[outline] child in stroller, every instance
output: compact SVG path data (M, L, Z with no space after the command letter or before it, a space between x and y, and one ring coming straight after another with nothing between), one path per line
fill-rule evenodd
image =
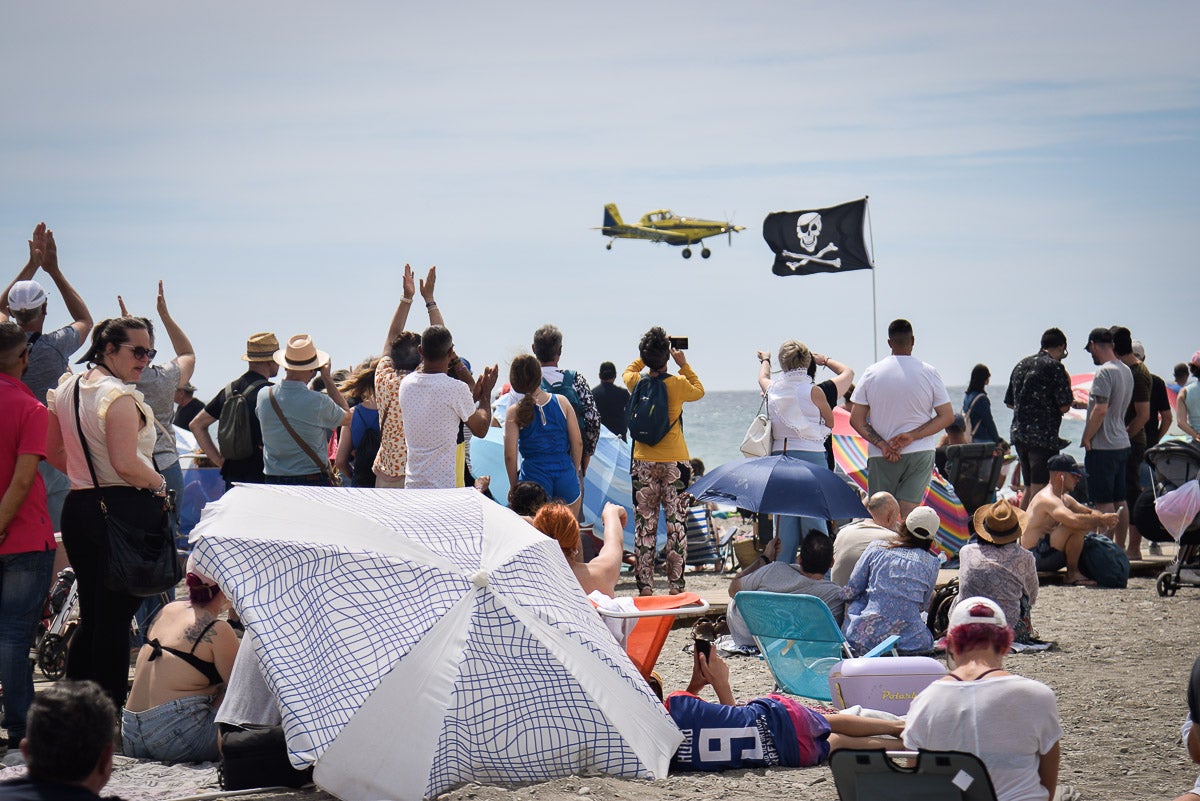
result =
M1169 492L1176 491L1189 482L1200 477L1200 444L1195 442L1169 441L1155 446L1147 451L1145 457L1153 472L1152 490L1156 501ZM1196 515L1189 521L1184 520L1178 531L1169 532L1177 536L1179 551L1175 562L1157 578L1157 590L1160 596L1167 597L1174 595L1180 586L1200 587L1200 515Z

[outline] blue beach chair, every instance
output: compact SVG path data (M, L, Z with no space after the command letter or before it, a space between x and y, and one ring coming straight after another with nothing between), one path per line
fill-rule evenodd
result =
M777 688L792 694L817 700L832 701L828 679L831 668L842 659L855 657L828 607L819 599L810 595L751 591L738 592L735 598L736 607L754 638L775 679ZM876 657L893 650L900 637L892 635L862 657Z

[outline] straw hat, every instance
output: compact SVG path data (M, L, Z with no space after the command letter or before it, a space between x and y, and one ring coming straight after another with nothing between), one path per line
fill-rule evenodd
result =
M996 545L1010 544L1020 538L1027 520L1027 513L1003 499L993 504L981 506L974 515L974 525L976 534L982 539Z
M306 334L298 334L290 337L286 348L275 353L274 360L279 364L287 369L296 370L316 370L329 363L329 353L318 350L315 346L310 335Z
M275 335L270 332L259 332L251 335L247 340L246 353L241 357L243 361L252 362L269 362L273 360L276 353L279 349L279 344Z

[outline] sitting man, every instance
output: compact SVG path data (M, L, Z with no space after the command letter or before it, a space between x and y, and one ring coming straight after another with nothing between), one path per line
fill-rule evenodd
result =
M895 498L888 492L877 492L867 499L865 506L872 518L857 520L844 526L837 532L833 546L833 565L830 578L837 585L844 586L849 580L854 568L865 549L873 542L880 539L889 540L894 539L900 523L900 507Z
M810 767L824 762L832 751L844 748L861 749L898 748L904 722L899 719L884 720L847 714L822 714L787 697L774 694L749 700L743 705L736 704L729 682L729 667L712 649L707 656L698 648L694 653L692 678L686 691L674 691L665 700L669 714L686 737L671 761L671 770L717 770L771 766ZM706 702L697 695L708 684L713 687L719 703Z
M98 800L100 791L107 783L112 773L116 720L116 709L107 694L92 681L63 681L49 686L37 694L28 711L26 736L20 745L28 767L27 777L0 783L0 798L21 801L40 799Z
M1067 583L1077 585L1095 585L1078 570L1085 534L1098 529L1109 530L1117 524L1118 513L1102 513L1083 505L1070 496L1085 472L1069 454L1057 454L1047 460L1050 482L1034 496L1028 507L1028 522L1021 537L1022 546L1034 552L1038 571L1056 571L1065 565L1067 569Z
M828 606L839 626L843 622L844 606L840 586L823 578L833 561L832 544L827 535L816 529L811 529L802 541L800 549L800 565L777 561L780 550L780 539L775 537L768 543L762 556L734 578L729 587L731 597L744 590L758 590L771 592L812 595L820 599ZM736 597L729 606L727 620L731 635L740 647L754 646L755 642L736 607Z

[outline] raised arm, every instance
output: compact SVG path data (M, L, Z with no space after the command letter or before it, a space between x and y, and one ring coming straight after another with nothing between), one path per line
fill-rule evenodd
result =
M387 332L381 353L387 355L391 348L392 343L405 327L415 292L414 275L410 266L406 264L404 268L403 281L403 295L394 313Z
M832 380L836 387L838 396L843 396L853 382L855 375L854 370L835 360L821 354L814 354L813 357L818 366L825 366L836 373Z
M769 352L760 350L756 353L760 363L758 375L758 382L761 392L765 395L769 388L771 381L770 377L771 371L771 356Z
M421 294L425 302L431 325L446 326L443 315L434 297L434 293L436 281L436 266L431 266L425 279L421 280L419 286Z
M52 231L46 230L45 242L46 246L42 261L42 269L50 276L61 296L68 312L73 318L72 326L76 331L81 343L85 341L93 326L93 320L87 307L82 298L67 280L59 267L56 245Z
M22 281L32 280L43 257L45 245L46 227L45 223L41 221L35 228L31 238L28 242L29 256L27 262L18 273L16 277L4 288L3 293L0 297L0 311L7 317L11 317L12 313L8 303L9 293L15 283Z
M624 507L607 502L602 512L603 532L604 542L598 555L588 562L589 572L596 581L606 587L613 587L617 583L623 562L624 544L624 527L627 520L627 513Z
M344 414L338 426L347 426L351 423L352 417L352 413L348 403L343 396L337 386L337 382L332 379L330 364L328 361L320 368L320 376L322 377L328 397L332 400L343 410Z
M196 359L192 344L187 336L169 312L165 298L163 283L160 279L158 283L157 306L157 311L170 340L175 354L175 360L180 370L179 385L182 386L190 382L195 369Z
M478 437L485 437L491 424L491 415L490 394L496 382L498 374L498 365L493 365L485 368L483 373L476 382L474 393L478 409L467 418L466 423L472 434Z

